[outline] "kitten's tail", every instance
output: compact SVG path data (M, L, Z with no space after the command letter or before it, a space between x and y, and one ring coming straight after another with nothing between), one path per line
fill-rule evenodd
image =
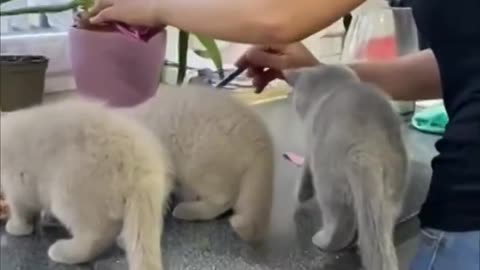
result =
M162 176L154 175L149 177L157 179L143 179L146 181L140 181L127 199L125 210L123 234L125 247L129 264L129 270L159 270L163 269L162 265L161 242L161 238L163 230L163 218L169 194L167 179L162 179Z
M252 161L250 166L243 176L237 200L234 206L234 214L230 220L231 225L234 231L245 241L260 241L264 239L269 228L272 204L273 190L274 164L274 159L273 146L270 142Z
M384 171L382 171L381 163L376 161L367 155L355 153L350 156L350 163L347 172L347 176L351 189L358 227L358 238L361 258L365 269L372 270L398 270L399 266L393 239L395 220L395 216L393 202L386 196L383 183L384 181Z

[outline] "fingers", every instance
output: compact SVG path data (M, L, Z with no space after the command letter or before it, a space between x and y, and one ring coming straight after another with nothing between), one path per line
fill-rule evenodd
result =
M262 50L263 48L263 46L252 46L235 62L235 65L238 67L244 67L249 66L248 61L249 63L248 58L249 58L248 55L250 51L255 50Z
M91 24L102 24L107 22L116 21L118 16L117 14L118 9L117 9L113 7L108 7L99 11L89 19Z
M268 84L272 81L279 78L282 78L282 74L280 71L272 69L268 69L256 75L253 78L253 84L256 90L255 93L261 93Z
M285 57L283 53L282 53L285 46L269 45L267 46L254 46L247 50L236 62L236 66L240 67L261 66L276 69L281 69L285 62Z
M113 5L113 0L96 0L93 5L88 12L89 12L90 16L94 16L104 9Z
M271 69L280 70L284 69L286 66L286 56L283 54L273 53L269 51L259 50L255 50L253 51L252 51L248 54L247 55L249 62L253 65L259 66L263 66Z
M248 61L246 54L247 53L243 54L238 60L237 58L237 61L233 64L239 68L249 67L247 66L249 66Z
M254 46L248 50L244 55L237 60L236 65L239 67L247 67L247 77L253 78L252 83L256 89L255 93L261 93L266 86L272 81L278 78L282 78L283 76L281 71L285 66L285 56L281 53L284 46Z
M266 86L272 81L278 78L282 78L282 74L281 70L286 66L286 57L281 50L284 47L276 46L255 46L251 48L241 57L235 63L237 67L247 67L247 76L253 79L253 84L256 89L256 93L261 93Z
M93 7L89 10L90 18L90 23L95 24L102 24L114 21L123 21L128 20L132 12L128 10L129 6L125 2L117 0L96 0Z
M285 64L286 59L285 55L280 53L263 50L249 50L245 55L245 59L248 63L249 66L260 66L277 70L281 70L285 68Z
M258 67L252 66L254 67L250 67L247 69L246 76L250 78L253 78L262 74L264 70L264 67Z

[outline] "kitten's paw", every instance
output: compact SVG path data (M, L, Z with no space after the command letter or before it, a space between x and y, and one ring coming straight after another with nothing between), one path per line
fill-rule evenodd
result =
M320 249L327 252L338 252L354 247L356 238L350 239L333 239L332 233L329 232L325 230L321 230L316 233L312 238L312 243Z
M59 240L52 245L51 245L48 251L48 254L51 260L58 263L67 264L75 264L76 262L71 258L69 250L71 248L69 244L69 240Z
M242 217L243 216L235 215L231 217L230 222L232 228L238 235L242 240L249 242L254 242L259 241L263 239L265 235L264 230L261 228L257 228L257 227L254 222L250 222Z
M312 240L313 244L322 250L327 251L333 252L337 251L334 246L331 233L330 233L325 230L321 230L316 233L312 238Z
M124 239L121 235L116 238L116 243L119 248L125 251L125 241Z
M48 254L51 260L57 263L66 264L70 265L84 263L91 259L87 257L83 251L84 247L82 247L80 243L76 243L72 240L59 240L52 245L51 245L48 251Z
M198 219L198 215L195 210L190 207L189 206L188 204L184 203L179 203L174 209L172 214L175 218L183 220L192 221Z
M6 231L10 234L16 236L23 236L32 234L34 229L34 226L25 222L12 219L11 219L7 222L6 227Z

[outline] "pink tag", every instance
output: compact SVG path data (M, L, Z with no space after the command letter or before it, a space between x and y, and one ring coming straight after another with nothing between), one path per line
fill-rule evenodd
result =
M127 25L126 24L117 22L118 23L114 23L114 25L117 29L118 30L124 34L136 40L140 40L146 42L147 42L161 30L157 28L139 27L134 27Z
M304 157L301 156L291 152L285 152L283 155L283 157L298 167L304 166L303 165L305 161Z

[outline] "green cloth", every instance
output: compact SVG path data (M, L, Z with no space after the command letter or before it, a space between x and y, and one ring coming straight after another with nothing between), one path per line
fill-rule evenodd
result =
M437 134L441 135L445 132L445 128L449 120L447 113L443 104L438 104L440 105L435 105L424 109L420 111L416 112L412 118L411 123L414 128L420 131L427 133Z

